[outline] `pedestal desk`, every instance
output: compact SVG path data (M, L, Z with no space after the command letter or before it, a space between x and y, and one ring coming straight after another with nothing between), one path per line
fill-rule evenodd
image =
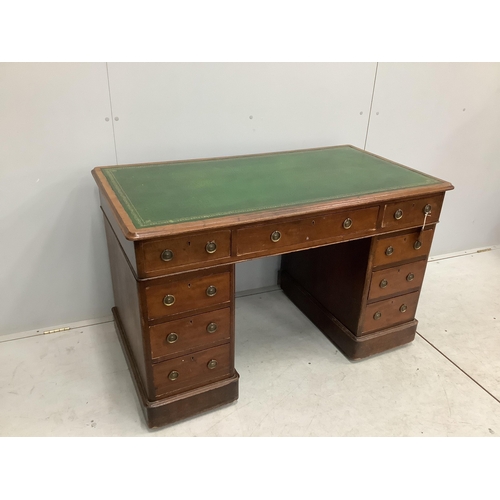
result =
M235 263L264 256L283 255L279 278L280 286L293 303L350 359L360 359L413 341L417 324L415 314L431 243L446 191L454 188L448 183L348 145L268 154L94 168L92 174L98 184L107 237L115 304L113 312L116 327L149 428L166 425L238 399L238 376L234 364L235 334Z

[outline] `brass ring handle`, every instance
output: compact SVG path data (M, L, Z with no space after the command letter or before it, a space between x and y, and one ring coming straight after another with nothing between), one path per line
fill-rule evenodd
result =
M415 277L413 273L409 273L406 278L407 281L409 282L413 281L413 280Z
M207 253L210 254L211 254L215 253L217 249L217 245L215 241L212 241L207 243L205 248Z
M430 204L426 204L423 209L424 214L428 214L431 213L432 207Z
M176 333L172 332L167 337L167 342L171 344L175 343L178 339L178 335Z
M386 249L385 253L387 256L391 256L393 254L394 250L395 249L391 246L390 246Z
M407 305L403 304L402 304L399 310L403 313L407 311Z
M218 362L214 359L210 360L207 364L207 366L209 369L213 369L217 366Z
M413 246L413 247L415 250L419 250L422 246L422 242L420 240L416 240Z
M281 239L281 235L280 231L274 231L271 235L270 237L272 242L277 242Z
M383 288L387 287L388 283L389 282L385 279L383 279L380 283L379 285L381 289L382 288Z
M217 292L217 288L215 286L211 285L206 290L206 292L207 296L211 297L215 296Z
M212 322L208 324L206 329L208 333L215 333L217 331L218 327L216 323Z
M169 249L165 249L161 254L161 259L166 262L170 261L173 259L174 255L173 251Z
M374 319L376 320L380 319L382 314L381 313L380 311L377 311L373 316Z
M345 229L349 229L352 225L353 222L352 219L348 218L346 218L343 223L344 230Z
M403 216L403 211L402 209L398 209L394 214L394 218L397 220L400 220Z
M168 376L169 380L174 381L179 377L179 373L178 372L174 370L175 371L171 371Z
M175 298L174 296L169 294L170 295L166 295L163 299L163 302L165 306L172 306L175 302Z

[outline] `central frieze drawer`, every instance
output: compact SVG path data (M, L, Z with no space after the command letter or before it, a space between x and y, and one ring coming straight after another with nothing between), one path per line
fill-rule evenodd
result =
M229 341L231 330L231 312L230 308L225 308L193 316L156 325L149 328L152 360L156 360L167 356L172 357L186 351L190 350L208 348L212 344L218 342Z
M230 301L230 291L231 275L229 271L224 273L215 274L199 277L193 276L176 281L172 281L164 284L146 287L145 291L148 315L148 319L152 320L179 313L218 305Z
M179 392L187 389L205 385L215 381L220 380L231 375L233 370L231 364L231 348L230 344L225 344L220 346L179 357L153 365L153 379L156 397Z
M368 235L376 230L377 219L379 206L369 208L324 215L286 222L279 222L239 229L236 232L237 255L243 255L252 253L277 252L283 251L290 247L297 247L306 246L317 241L334 242L352 238L354 236Z

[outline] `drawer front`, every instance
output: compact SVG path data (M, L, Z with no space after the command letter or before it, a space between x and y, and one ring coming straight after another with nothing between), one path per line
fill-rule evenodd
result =
M229 341L231 332L231 313L230 308L222 309L178 320L160 324L149 328L151 347L151 352L153 360L166 356L172 356L188 350L209 348L214 342Z
M380 298L398 293L404 293L412 289L420 288L423 281L427 260L422 260L416 262L400 266L390 268L378 271L372 273L370 288L368 298L370 300Z
M423 225L425 215L424 210L426 206L430 206L431 211L429 213L426 220L426 224L430 224L438 221L444 197L444 194L435 196L392 203L385 205L382 223L382 228L387 229L395 229Z
M171 394L183 391L187 389L198 387L222 379L231 375L232 371L230 343L220 346L179 357L153 365L153 379L156 397ZM215 367L210 368L215 363Z
M209 232L188 236L172 238L163 238L158 240L148 241L139 245L138 255L142 255L142 264L139 264L140 269L144 275L155 275L166 274L177 268L200 263L210 263L216 260L229 257L230 253L231 230L222 230L224 231Z
M314 242L323 240L331 242L340 241L365 234L375 232L379 206L365 209L355 210L303 219L289 222L279 222L241 229L236 232L237 255L265 252L280 252L290 247L296 247L307 246Z
M373 266L393 264L402 261L429 255L434 231L434 227L423 231L418 230L408 234L394 236L378 239L375 244Z
M368 305L365 311L363 324L362 333L367 333L392 326L411 321L414 319L419 297L419 291L373 303Z
M200 277L191 277L161 285L150 286L145 289L148 317L151 320L160 318L174 314L218 305L230 301L230 288L231 276L228 272Z

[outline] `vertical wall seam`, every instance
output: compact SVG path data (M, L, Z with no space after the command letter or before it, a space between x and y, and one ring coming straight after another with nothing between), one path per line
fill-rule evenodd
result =
M113 135L114 148L115 152L115 156L116 164L118 165L117 149L114 122L115 122L114 117L112 102L110 86L110 82L109 73L108 63L106 61L107 84L108 82L108 93L110 106L111 114L111 119Z
M375 72L371 98L369 114L368 119L366 132L364 145L363 149L366 150L366 147L369 130L372 112L373 103L375 90L378 68L379 63L377 61Z

